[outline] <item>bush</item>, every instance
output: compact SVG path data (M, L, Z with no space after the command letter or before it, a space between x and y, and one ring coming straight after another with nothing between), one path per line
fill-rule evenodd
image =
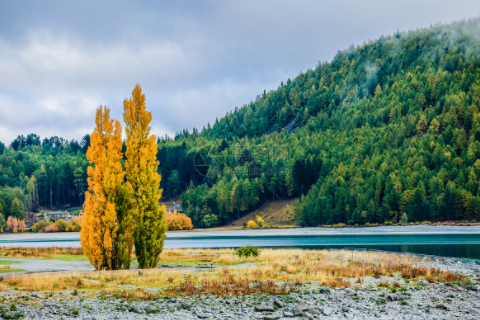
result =
M36 222L32 228L31 229L32 232L44 232L44 229L53 223L51 222L45 221L41 220L41 221Z
M66 224L65 232L77 232L81 231L81 227L75 220Z
M184 214L175 212L174 213L168 214L165 219L165 223L166 222L168 226L168 230L189 230L193 228L192 222L190 218Z
M425 225L429 225L432 223L429 221L424 221L420 224Z
M57 226L57 230L60 232L62 232L66 231L67 223L62 219L60 219L56 221L55 224Z
M250 220L249 222L248 220L247 227L248 228L257 228L257 224L252 220Z
M236 250L236 254L240 257L249 257L251 256L256 257L260 255L261 251L258 247L254 246L243 246L245 247L241 247Z
M44 229L44 232L48 232L46 233L53 232L58 232L58 228L56 224L53 223L51 224Z
M243 228L247 228L247 223L245 220L242 224Z
M256 223L259 228L262 228L264 225L264 221L261 217L257 217L256 219Z
M393 225L393 222L391 221L386 221L385 220L384 225Z
M399 222L403 225L403 224L407 224L408 222L408 217L406 213L404 212L401 217Z
M344 223L337 223L339 224L334 224L333 227L336 228L342 228L346 226L346 224ZM358 223L356 226L358 227Z

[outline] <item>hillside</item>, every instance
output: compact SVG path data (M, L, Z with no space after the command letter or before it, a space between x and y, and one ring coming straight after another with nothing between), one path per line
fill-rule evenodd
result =
M298 197L293 207L301 225L313 226L343 222L349 224L396 222L404 215L410 221L479 220L480 216L479 174L480 170L480 59L480 20L476 19L407 32L400 32L339 52L332 61L319 63L316 67L280 84L276 90L262 93L249 103L202 129L185 130L174 137L159 139L157 158L160 162L161 185L167 198L182 197L182 210L193 219L195 228L230 224L270 200ZM89 143L44 143L39 146L20 141L5 150L0 146L0 176L5 207L9 208L16 193L24 193L23 200L27 204L29 192L42 205L81 201L87 164L83 151ZM38 191L27 191L27 184L31 176L35 176Z
M256 217L260 217L264 219L265 227L270 227L292 225L298 225L298 219L294 216L293 207L294 202L293 198L288 200L284 200L270 201L264 203L257 209L244 216L237 220L235 220L229 225L235 227L241 227L245 224L250 220L256 221Z

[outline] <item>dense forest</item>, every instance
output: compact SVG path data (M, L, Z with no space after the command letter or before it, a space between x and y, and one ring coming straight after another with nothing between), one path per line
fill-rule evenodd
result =
M87 188L86 175L88 164L85 154L89 145L90 135L85 135L80 143L74 140L70 141L57 137L45 138L42 142L37 134L30 134L26 136L20 135L12 142L8 148L0 141L0 228L5 227L5 221L10 215L23 220L27 211L35 211L40 206L51 208L70 205L74 206L82 205L84 200L84 194Z
M172 137L158 138L158 155L164 198L182 196L183 209L197 228L224 224L247 213L265 201L298 197L294 210L302 225L313 226L338 223L355 224L395 222L406 212L409 221L480 220L480 39L480 20L475 19L406 32L399 32L337 53L331 62L323 62L280 85L276 90L262 93L249 103L228 113L221 119L201 130L183 131ZM8 147L0 147L0 202L7 217L14 197L21 199L27 208L31 202L44 206L81 203L85 187L87 135L80 143L64 141L58 138L46 139L41 143L36 135L18 138Z

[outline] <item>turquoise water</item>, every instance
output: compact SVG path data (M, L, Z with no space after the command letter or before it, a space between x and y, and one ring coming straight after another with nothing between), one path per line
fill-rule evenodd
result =
M310 234L303 230L289 233L281 232L261 232L251 233L243 232L173 233L169 234L165 242L165 248L233 248L246 245L253 245L263 247L287 247L316 249L354 247L401 252L408 252L442 256L480 259L480 233L459 234L455 233L405 233L373 234L359 233L355 234L345 233L319 234ZM0 238L0 246L45 247L43 246L80 247L79 234L61 234L57 233L27 236L9 236Z

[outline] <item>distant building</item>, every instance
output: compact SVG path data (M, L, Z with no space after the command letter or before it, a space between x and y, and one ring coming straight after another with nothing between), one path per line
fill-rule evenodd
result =
M51 219L56 220L60 218L60 217L64 217L65 216L65 212L47 212L47 216Z

